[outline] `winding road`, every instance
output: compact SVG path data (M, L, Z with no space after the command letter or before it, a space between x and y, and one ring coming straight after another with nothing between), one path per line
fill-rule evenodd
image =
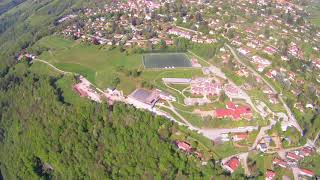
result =
M219 129L211 128L212 129L206 128L199 128L195 127L188 121L176 111L175 107L168 101L169 106L163 106L169 109L179 117L183 122L183 123L176 120L172 117L161 111L157 110L153 111L158 115L164 116L172 121L176 122L180 125L187 126L189 129L194 130L200 133L204 136L212 140L215 140L221 136L221 134L234 133L248 132L249 131L258 130L258 127L250 126L246 127L230 128L231 129L223 128ZM277 93L271 84L267 81L259 74L253 69L241 61L233 49L229 45L225 45L228 47L239 63L245 66L257 76L261 78L275 93ZM248 170L247 163L248 152L240 153L223 159L223 162L225 162L232 157L237 156L241 160L247 175L250 175L250 171ZM271 120L270 125L261 128L259 133L255 140L255 141L249 151L254 149L261 138L265 135L265 131L271 128L275 123L275 121ZM279 94L279 98L283 104L290 118L290 120L297 129L302 132L301 128L294 117L291 111L287 106ZM125 97L121 96L121 97L117 96L115 97L103 91L91 83L92 86L96 88L99 92L104 94L106 97L111 99L115 101L121 101L125 103L128 103ZM58 72L64 74L77 74L75 73L61 70L50 63L46 61L37 58L32 61L37 62L44 63L51 67ZM297 148L283 149L277 152L281 158L285 158L285 153L292 150L297 149L302 147L295 147ZM299 168L291 168L295 176L295 180L297 178ZM318 132L316 137L312 142L314 143L319 138L320 132ZM249 99L251 103L251 99L249 98Z
M242 62L235 51L230 45L226 44L226 45L229 49L235 58L240 64L244 66L249 70L256 76L263 80L266 85L276 94L278 94L278 93L275 89L270 83L251 67L246 64L247 63ZM289 120L294 127L302 134L303 133L302 129L294 116L292 112L285 102L284 101L282 97L282 96L281 92L278 96L289 117Z

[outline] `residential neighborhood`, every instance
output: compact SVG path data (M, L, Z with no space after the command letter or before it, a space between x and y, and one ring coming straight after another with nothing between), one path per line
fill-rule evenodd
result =
M151 121L165 119L165 122L158 123L157 131L151 138L147 136L140 138L156 151L164 147L165 151L187 161L179 163L164 159L174 166L189 167L189 163L202 170L207 168L220 175L207 177L205 171L197 172L202 179L264 179L268 180L281 179L285 180L316 179L320 178L320 32L320 27L312 21L315 16L308 1L286 0L243 0L239 1L227 0L118 0L120 1L97 2L93 5L75 8L57 17L53 24L56 31L47 37L41 39L30 48L24 46L15 56L17 63L25 63L36 72L45 73L43 65L47 66L62 78L73 77L61 82L51 74L47 79L54 88L54 93L63 96L62 103L67 105L74 101L67 98L80 98L96 105L91 111L103 111L98 105L107 105L110 110L106 116L94 116L93 121L101 123L92 127L83 123L83 129L94 136L115 131L123 134L129 127L140 123L137 119L147 119ZM104 158L110 160L105 140L99 139L94 146L99 153L95 161L103 162L103 167L113 167L112 163L104 163ZM141 112L140 116L118 119L112 117L117 113L128 113ZM107 120L125 120L125 126L120 130L111 129L114 125ZM179 169L176 173L175 179L198 178ZM126 168L123 172L139 171L144 172L143 176L135 176L131 178L154 178L140 169ZM150 164L158 167L161 174L166 168L156 163ZM129 153L123 148L117 147L119 155ZM101 125L112 127L104 132L98 130ZM146 148L136 145L130 151ZM12 77L6 85L10 87L10 81L21 81ZM119 104L128 111L115 109ZM161 148L156 143L156 138L160 139ZM57 145L57 152L61 151ZM25 76L29 73L22 72Z

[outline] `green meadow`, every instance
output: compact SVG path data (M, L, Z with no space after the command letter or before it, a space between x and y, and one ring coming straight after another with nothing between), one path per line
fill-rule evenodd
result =
M141 55L136 54L132 55L128 55L125 53L121 53L118 48L112 50L99 48L99 46L90 45L82 44L72 41L67 40L54 36L50 36L40 40L37 44L41 47L49 48L49 50L42 53L38 58L47 61L55 66L60 69L66 71L74 72L82 75L89 79L93 83L102 88L107 88L115 77L119 77L121 81L119 85L118 85L120 89L125 89L131 91L137 86L134 79L123 74L117 70L121 67L127 70L131 70L138 69L141 65Z
M125 94L128 94L136 88L140 86L141 82L145 81L150 83L157 87L162 87L161 78L164 77L192 77L195 75L201 75L201 69L192 69L188 68L184 69L164 70L149 70L143 69L142 60L142 54L128 54L124 52L123 53L117 48L111 50L108 48L103 48L100 46L85 44L55 36L48 36L37 42L36 46L42 47L49 50L43 52L39 57L39 59L44 60L52 64L62 70L77 73L82 75L99 87L103 89L109 87L115 77L121 78L117 88L123 90ZM142 72L138 77L129 76L124 72L138 70ZM121 71L120 69L124 70L126 71Z

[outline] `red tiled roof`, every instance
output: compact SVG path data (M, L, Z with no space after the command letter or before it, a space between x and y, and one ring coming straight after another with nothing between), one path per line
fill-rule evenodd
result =
M267 180L271 180L275 177L276 173L274 171L268 170L267 170L266 174L266 178Z
M286 156L288 158L294 160L299 160L300 158L301 157L295 154L296 153L288 152Z
M283 160L276 158L274 159L273 160L273 164L276 164L282 167L287 167L287 162Z
M233 138L236 139L243 139L247 138L248 134L246 133L238 133L234 135Z
M300 150L300 154L304 156L310 156L313 152L312 148L308 147L304 147Z
M314 172L311 171L306 169L301 169L300 167L300 173L308 176L313 177L314 176Z
M240 163L238 158L237 157L233 157L225 164L233 170L237 169L238 168Z
M184 151L189 151L187 152L191 151L192 148L190 144L186 142L182 141L176 141L175 143L178 148Z
M250 108L251 107L243 106L239 107L235 107L235 105L229 104L232 108L230 108L227 104L228 109L219 108L221 109L216 109L215 114L216 117L219 118L229 117L235 119L239 119L244 116L252 116L252 112ZM233 108L232 106L234 105L234 107Z
M236 109L236 105L232 102L227 102L226 105L227 109Z
M78 93L81 97L85 97L88 96L88 93L82 89L81 88L80 86L76 85L75 84L74 89L77 93L78 91Z

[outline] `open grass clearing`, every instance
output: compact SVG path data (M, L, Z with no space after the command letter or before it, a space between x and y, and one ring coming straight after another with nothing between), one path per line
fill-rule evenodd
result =
M228 157L232 155L237 154L241 152L246 152L247 150L247 148L235 148L232 142L225 142L222 144L215 144L213 150L218 153L216 154L221 158Z
M37 41L36 46L38 46L50 49L51 50L59 50L69 48L74 45L75 45L76 42L72 41L73 40L66 39L62 37L56 36L47 36Z
M106 49L99 49L97 46L73 43L55 36L50 36L45 39L39 41L39 45L51 49L51 51L47 51L41 54L39 58L53 64L62 70L73 72L80 74L88 78L92 82L101 88L105 88L109 87L115 77L120 77L120 84L117 86L121 89L123 89L125 94L128 94L136 88L139 80L128 76L123 73L118 69L133 70L138 69L141 65L141 55L137 54L129 55L120 52L119 49L108 50Z
M37 62L35 61L30 68L31 71L37 74L46 75L53 76L57 76L61 74L56 71L51 67L46 64L39 62Z

